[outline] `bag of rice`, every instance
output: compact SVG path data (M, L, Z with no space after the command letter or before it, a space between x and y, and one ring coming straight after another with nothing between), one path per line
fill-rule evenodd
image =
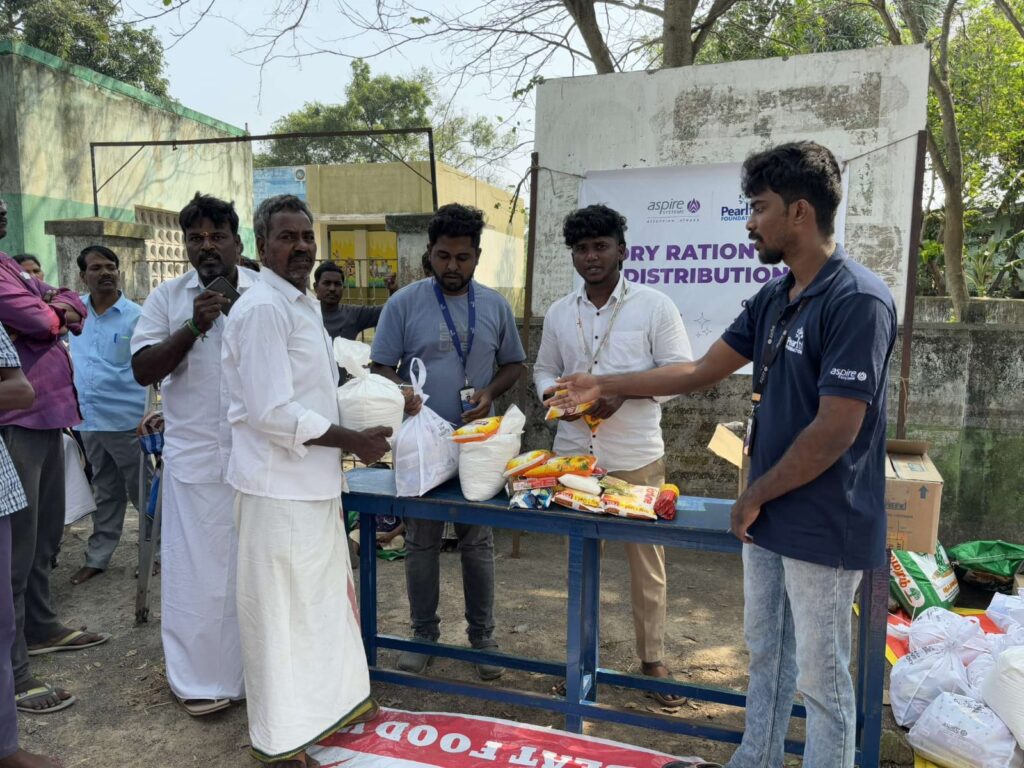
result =
M463 496L469 501L483 501L491 499L502 490L505 484L504 469L511 459L521 452L521 433L525 424L525 415L513 404L498 421L497 429L489 436L462 443L459 454L458 470Z
M422 390L426 379L426 370L420 359L415 358L409 363L414 392L423 399L423 406L419 412L405 421L395 434L392 445L397 497L419 497L454 477L458 471L459 446L449 439L454 428L426 404L429 398Z
M912 618L930 607L952 608L959 593L959 586L942 544L937 544L935 555L897 550L891 550L890 565L890 594Z
M977 619L960 615L940 607L933 607L925 610L912 621L909 634L909 647L912 652L928 646L950 642L956 648L963 664L968 666L978 655L989 652L989 643Z
M386 377L369 372L370 352L369 345L339 337L334 340L334 353L337 363L355 377L337 389L337 397L339 408L339 425L347 429L361 431L378 426L392 427L392 436L397 434L404 417L405 399L398 385Z
M890 679L890 699L892 711L897 724L906 727L912 726L928 706L943 692L969 695L970 688L965 669L953 642L943 644L931 645L907 654L898 660L892 669Z
M951 693L942 693L930 704L910 731L908 739L917 755L947 768L1021 768L1024 764L1024 755L1015 742L1013 735L992 709L975 699Z

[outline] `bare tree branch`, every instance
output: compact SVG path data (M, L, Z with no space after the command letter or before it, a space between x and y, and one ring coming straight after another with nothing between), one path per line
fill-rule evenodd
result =
M1024 24L1017 16L1006 0L994 0L995 4L1008 20L1022 38L1024 38Z

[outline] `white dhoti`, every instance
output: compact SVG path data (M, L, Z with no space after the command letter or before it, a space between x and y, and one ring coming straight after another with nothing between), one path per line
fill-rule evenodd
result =
M220 483L187 483L174 476L171 465L165 465L163 476L161 575L162 637L168 681L173 692L181 699L242 699L245 695L235 593L236 575L237 539L233 516L234 491L229 485Z
M263 761L285 760L337 729L368 706L370 692L368 669L360 636L354 585L339 499L324 501L288 501L237 493L235 508L239 537L237 600L245 674L250 739L254 755Z

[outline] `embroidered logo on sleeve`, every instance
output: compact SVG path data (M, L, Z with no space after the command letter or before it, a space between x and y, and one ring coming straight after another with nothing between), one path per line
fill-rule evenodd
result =
M842 381L851 382L855 381L864 382L868 379L866 372L840 368L833 368L829 371L831 376Z
M787 338L786 345L787 352L802 355L804 346L804 330L802 326Z

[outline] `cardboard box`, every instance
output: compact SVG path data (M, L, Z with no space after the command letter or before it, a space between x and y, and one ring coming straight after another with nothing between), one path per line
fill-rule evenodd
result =
M746 489L749 473L749 457L743 454L743 437L746 425L742 422L718 423L707 448L720 457L731 463L738 468L738 485L737 498Z
M902 440L888 440L887 446L886 486L885 501L887 516L887 547L915 552L934 553L936 548L943 482L942 478L927 454L927 443L922 441Z
M888 440L887 444L885 504L887 515L887 544L889 548L934 554L937 541L943 480L927 454L928 443L922 441L902 440ZM746 489L749 472L749 458L742 453L744 425L741 421L718 425L708 446L711 451L739 468L738 495ZM1018 579L1024 582L1024 575L1018 575Z
M1024 590L1024 561L1018 568L1014 578L1014 584L1013 591L1018 593Z

